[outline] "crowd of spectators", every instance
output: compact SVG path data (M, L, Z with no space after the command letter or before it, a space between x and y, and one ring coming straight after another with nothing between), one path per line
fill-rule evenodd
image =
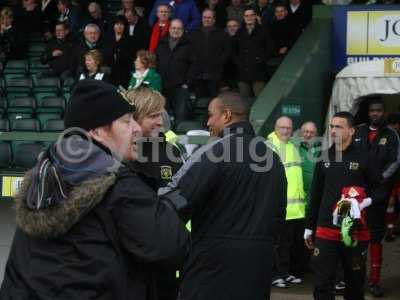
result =
M213 0L205 1L183 0L172 1L160 0L143 2L144 7L132 0L121 0L120 9L110 10L110 1L25 0L11 2L9 7L2 8L0 17L1 57L3 65L9 60L26 59L30 36L39 34L46 46L40 61L50 69L37 75L42 77L57 76L62 80L71 77L77 80L92 78L106 81L125 88L133 88L141 84L147 84L167 95L167 108L171 114L181 120L190 118L192 105L189 99L215 96L219 91L227 89L238 89L243 96L250 97L258 96L268 80L268 63L278 64L293 44L311 18L311 2L298 0L282 1L261 0L253 1L231 0Z
M92 78L108 81L115 85L130 88L137 86L138 82L152 85L167 97L167 110L178 119L190 119L192 106L189 99L215 96L218 92L228 89L237 89L243 97L253 98L258 96L277 67L310 21L312 16L312 5L327 1L309 0L200 0L165 0L147 1L121 0L119 9L110 9L112 1L100 0L18 0L3 3L0 18L0 58L3 65L9 60L26 59L30 36L39 34L47 46L40 61L51 68L38 76L57 76L64 80L70 76L76 80ZM136 59L138 51L143 54L141 59ZM139 64L144 70L137 70Z

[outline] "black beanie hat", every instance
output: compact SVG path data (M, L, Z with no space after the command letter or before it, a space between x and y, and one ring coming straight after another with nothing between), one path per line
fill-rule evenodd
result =
M64 119L65 128L78 127L87 130L89 130L106 125L111 123L125 114L135 111L135 107L128 102L120 92L112 85L99 80L88 79L79 81L72 93L71 98L66 108Z

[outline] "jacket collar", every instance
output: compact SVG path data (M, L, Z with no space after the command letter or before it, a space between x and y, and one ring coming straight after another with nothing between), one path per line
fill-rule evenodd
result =
M251 124L247 121L239 121L228 126L222 131L221 136L221 137L225 136L229 134L245 134L254 136L255 134L254 130Z

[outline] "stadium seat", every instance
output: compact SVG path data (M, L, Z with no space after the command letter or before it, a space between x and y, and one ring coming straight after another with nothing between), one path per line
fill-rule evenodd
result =
M48 119L42 128L42 131L49 132L60 132L64 130L65 129L64 125L64 121L60 119Z
M187 131L197 129L204 129L204 125L202 123L195 121L182 121L177 124L176 131L177 134L186 134Z
M9 121L8 119L0 119L0 132L8 132L10 130Z
M38 156L42 151L43 147L43 145L39 143L25 142L26 143L21 143L16 147L14 152L13 155L13 163L16 168L29 169L33 167L36 164Z
M43 35L41 33L37 32L31 32L28 37L29 42L40 42L38 43L43 42Z
M32 81L30 77L14 77L12 78L6 78L6 89L7 97L8 99L16 97L29 96L31 92L32 86Z
M3 169L8 168L11 166L12 158L11 148L9 143L0 143L0 169Z
M16 98L11 98L8 102L8 107L7 112L10 113L33 113L36 107L36 102L34 98L32 97L14 97Z
M204 98L200 98L196 99L196 110L199 109L203 110L203 109L207 110L208 106L209 103L211 99L208 97L202 97Z
M28 47L28 55L30 58L35 57L40 57L45 50L46 48L46 44L44 43L40 43L36 42L34 43L30 43Z
M8 113L7 116L12 128L12 124L17 120L22 119L30 119L34 116L33 115L32 113Z
M65 93L70 93L72 90L75 84L75 82L74 78L70 77L69 77L65 79L62 86L62 92Z
M0 96L0 114L3 115L4 115L5 111L6 113L7 107L7 99L4 97Z
M27 131L38 132L40 131L40 127L39 123L37 119L17 119L12 123L11 128L12 131Z
M0 96L3 95L4 95L5 89L5 81L3 77L0 77Z
M29 73L32 75L36 75L41 72L46 71L50 69L49 65L41 63L40 59L36 58L31 58L29 61Z
M66 101L67 105L70 99L71 95L71 93L70 92L63 92L63 96Z
M60 81L58 77L35 77L34 81L33 82L33 90L34 94L46 92L44 93L50 93L50 92L55 94L58 95L60 91Z
M48 120L57 119L62 119L62 117L60 113L52 113L45 112L41 113L37 113L37 118L39 121L42 129L45 125Z
M45 97L40 99L40 103L39 101L37 107L37 112L50 112L63 113L63 112L65 108L65 102L64 98L60 97Z
M26 60L11 60L7 62L4 69L4 74L27 74L28 70L28 61Z

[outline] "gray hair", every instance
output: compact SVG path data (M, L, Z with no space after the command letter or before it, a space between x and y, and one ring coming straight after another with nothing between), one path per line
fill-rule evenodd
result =
M87 24L84 29L85 34L90 28L92 28L97 29L95 30L99 33L101 33L101 30L98 25L97 25L93 23L89 23L91 24Z

